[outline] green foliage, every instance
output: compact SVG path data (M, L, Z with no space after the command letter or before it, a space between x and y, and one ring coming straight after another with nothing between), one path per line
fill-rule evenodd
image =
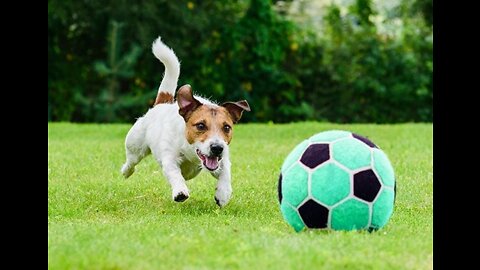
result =
M338 122L387 122L432 121L432 102L433 98L432 89L432 44L431 40L419 39L417 34L419 24L405 26L401 37L397 38L380 33L370 19L375 13L371 6L370 1L358 0L350 8L348 14L342 15L338 6L333 5L329 7L325 20L326 24L325 32L317 46L312 49L321 51L321 67L313 70L307 77L318 78L314 81L306 81L305 87L318 90L310 93L310 99L315 110L317 118ZM422 36L428 35L428 31L422 31Z
M402 22L398 35L381 33L372 19L377 14L371 0L358 0L341 13L339 6L331 6L323 20L323 28L313 24L309 29L302 28L274 9L271 0L201 1L72 1L48 0L48 121L109 122L132 122L152 105L162 76L163 67L150 52L151 42L160 35L167 44L174 49L181 62L181 73L179 85L190 83L196 93L220 101L248 99L253 111L244 115L243 121L266 121L285 122L312 119L340 122L395 122L432 120L432 35L431 0L405 0L384 19L386 23L399 18Z
M131 107L135 107L137 103L133 101L137 98L130 93L120 95L119 90L121 79L131 79L134 75L134 67L141 52L141 48L134 43L131 48L126 54L122 55L122 41L121 37L123 24L112 20L108 38L108 60L104 61L94 61L94 69L100 77L106 79L106 86L100 90L100 94L96 97L90 98L83 97L80 93L76 96L82 109L92 109L91 113L96 121L107 122L114 122L120 120L118 116L122 112L127 110Z
M312 111L308 104L302 101L302 92L295 91L298 81L288 66L288 57L291 52L290 45L294 35L295 26L282 18L272 10L270 0L252 0L244 16L234 25L223 32L220 42L216 47L221 50L213 52L218 55L226 55L225 59L220 62L218 70L223 70L215 81L227 87L224 98L233 100L244 98L248 100L253 109L252 113L245 114L245 120L262 121L272 120L280 122L311 118Z

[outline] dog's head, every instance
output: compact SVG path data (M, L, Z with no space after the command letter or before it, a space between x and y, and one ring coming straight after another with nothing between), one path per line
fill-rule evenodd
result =
M177 91L177 101L179 108L179 114L184 118L186 125L186 138L189 144L194 146L197 154L202 163L203 167L211 171L216 171L219 167L219 163L223 156L228 155L228 147L233 135L233 125L239 121L242 115L243 111L250 111L249 103L245 100L234 102L226 102L220 105L210 104L203 104L193 96L190 85L184 85Z

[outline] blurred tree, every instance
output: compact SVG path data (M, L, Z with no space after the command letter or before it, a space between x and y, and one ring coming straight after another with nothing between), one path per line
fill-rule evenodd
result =
M284 122L311 118L312 110L301 96L301 92L297 90L298 81L289 70L288 56L292 53L293 36L295 28L293 24L285 20L275 13L269 0L252 0L244 16L232 27L223 32L218 48L227 49L226 53L220 53L220 57L225 54L224 61L220 61L221 70L225 71L217 79L230 89L224 96L228 99L248 99L252 108L252 113L245 114L245 120Z
M48 0L48 121L111 122L132 122L152 105L164 68L150 53L151 42L160 35L167 45L174 49L181 62L181 74L179 84L191 83L195 92L218 101L248 99L252 107L252 112L244 115L244 121L268 121L283 122L312 119L339 122L381 122L432 121L432 86L432 2L427 0L405 0L385 18L379 17L371 0L356 0L346 7L333 5L326 9L325 16L301 25L299 19L291 20L287 7L297 1L275 1L276 7L268 0L202 1L129 1L125 0L89 1L71 1ZM378 31L379 22L395 27L395 31ZM117 33L125 38L112 39L112 21L117 23Z
M381 122L432 121L431 71L421 68L432 56L428 48L432 44L427 40L423 40L418 37L410 37L410 27L405 27L402 36L418 43L412 44L407 41L379 33L377 28L372 19L376 13L370 0L356 0L348 9L347 13L342 15L339 7L333 4L329 7L325 20L325 31L317 48L321 53L321 63L310 77L323 78L314 80L315 85L311 85L306 79L302 79L304 85L308 88L314 88L318 91L309 93L309 100L313 101L316 118L336 122Z
M134 67L141 52L141 48L137 44L132 44L130 51L124 53L122 49L122 29L124 25L115 21L111 21L110 26L110 30L108 36L108 60L94 61L94 70L98 73L101 78L106 78L106 86L100 90L99 94L93 97L84 97L81 93L77 93L76 98L84 113L92 115L96 121L105 122L113 122L121 120L117 117L118 111L129 108L132 98L132 93L127 93L123 95L119 94L121 79L131 79L134 75Z

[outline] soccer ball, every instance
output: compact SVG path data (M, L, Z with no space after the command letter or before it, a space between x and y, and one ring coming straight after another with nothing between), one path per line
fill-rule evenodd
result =
M351 230L376 230L386 225L392 214L395 198L396 186L393 168L387 156L381 149L368 139L359 135L345 131L334 130L319 133L302 142L294 148L285 160L281 168L278 185L278 194L281 212L285 220L298 232L305 228L316 229Z

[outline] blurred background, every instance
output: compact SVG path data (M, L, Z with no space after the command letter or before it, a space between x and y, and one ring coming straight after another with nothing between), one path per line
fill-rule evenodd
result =
M119 122L132 123L152 106L165 68L151 53L151 44L158 36L175 51L181 62L180 86L189 82L197 94L220 101L247 99L253 111L244 115L242 122L273 122L278 123L311 120L343 123L348 122L394 123L403 122L432 122L433 22L432 0L310 0L274 1L267 0L197 1L169 0L141 1L48 0L48 121L95 122Z

